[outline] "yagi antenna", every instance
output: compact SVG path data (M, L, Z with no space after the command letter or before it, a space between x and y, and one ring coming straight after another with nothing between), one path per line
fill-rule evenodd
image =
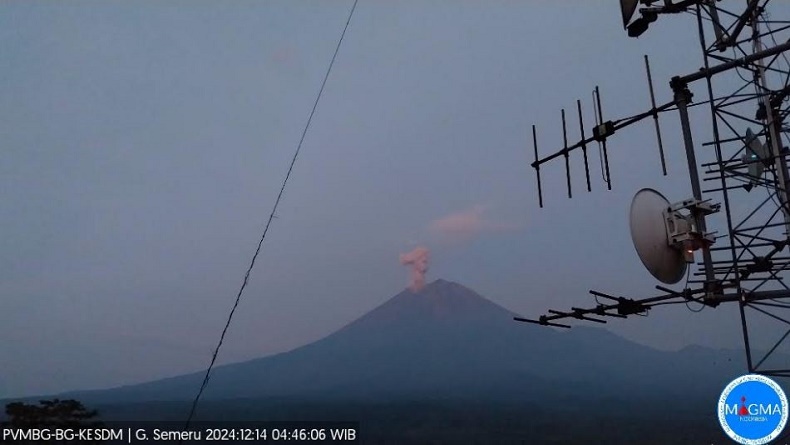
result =
M657 109L656 108L656 104L654 91L651 72L649 63L649 59L647 55L644 55L644 59L649 91L651 104L652 117L653 117L661 164L663 175L666 176L667 172L666 163L663 146Z
M573 178L570 171L570 157L573 151L581 148L585 170L585 182L588 192L592 191L592 184L589 165L588 144L597 144L602 179L606 186L607 190L612 190L612 181L607 140L618 130L634 124L648 117L653 118L662 172L666 175L667 169L660 126L659 114L670 109L676 105L675 101L668 102L657 106L654 91L648 56L645 56L645 66L648 84L651 109L633 116L616 120L604 120L600 88L596 86L592 93L594 124L592 128L592 135L587 135L585 131L584 116L581 100L576 100L580 139L571 145L568 138L567 119L565 109L561 109L561 121L563 140L561 149L551 155L541 158L539 154L537 140L537 131L534 125L532 129L534 161L531 165L536 171L539 204L542 209L544 202L541 173L540 169L543 164L561 156L564 158L566 179L567 196L572 199L572 188Z
M568 198L572 198L572 190L570 170L569 157L568 147L567 142L567 135L565 114L565 110L563 108L561 111L562 128L563 136L563 141L564 147L563 152L565 159L565 164L567 183Z
M580 133L584 162L585 172L587 191L591 193L591 185L589 167L588 159L587 148L585 141L584 121L583 120L581 101L577 100L578 117L580 126Z
M601 156L604 179L607 184L607 189L611 191L611 179L609 165L607 143L606 138L613 134L615 130L611 121L604 122L599 88L597 85L593 92L594 104L596 115L596 125L593 129L593 138L598 142Z
M790 49L790 20L767 15L768 0L620 0L621 21L629 36L638 38L660 16L686 12L696 18L696 28L703 57L702 63L689 68L686 75L674 75L669 83L672 100L657 104L649 58L643 57L650 103L647 110L628 117L608 120L603 113L601 90L596 86L592 93L593 125L586 125L581 101L576 100L580 139L573 142L564 108L561 112L562 140L555 152L540 157L536 126L531 127L539 204L544 205L541 166L562 156L565 166L567 194L572 197L573 179L569 158L579 148L584 159L586 188L590 192L599 175L589 175L589 144L597 145L602 180L611 191L610 140L618 131L648 118L653 120L662 174L667 176L667 155L677 151L687 164L690 197L672 202L654 189L636 187L629 213L630 232L636 255L657 284L660 295L636 298L590 290L595 304L563 310L551 310L535 319L519 317L515 319L544 326L568 328L565 319L604 323L610 319L648 315L654 306L692 303L712 308L724 303L738 303L748 373L790 377L790 363L767 365L781 344L790 340L790 285L786 282L790 271L790 174L787 163L790 152L782 141L790 132L785 122L790 113L790 59L785 55ZM680 128L665 152L659 114L670 111L677 112ZM759 344L754 342L768 323L779 323L785 334ZM700 132L703 120L691 119L692 112L706 112L711 126ZM749 319L761 324L760 331L749 330ZM684 281L683 290L664 287ZM695 131L710 139L695 142ZM725 77L721 82L713 83L713 77ZM761 187L767 195L753 193ZM709 223L719 231L708 231ZM714 184L703 189L704 182Z

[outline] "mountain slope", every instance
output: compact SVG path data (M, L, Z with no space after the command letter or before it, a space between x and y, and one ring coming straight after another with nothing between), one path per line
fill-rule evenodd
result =
M405 290L372 311L324 339L286 353L217 368L205 393L205 399L262 398L366 399L389 400L399 398L454 397L501 399L522 399L562 394L572 398L586 393L609 397L704 394L717 391L744 368L739 360L720 360L718 365L708 364L710 356L719 354L709 350L686 350L681 353L663 352L633 343L602 329L583 327L561 332L546 328L514 322L512 313L459 284L437 279L418 293ZM203 372L153 382L102 391L85 392L78 395L83 400L115 403L160 400L187 400L193 397L203 377Z

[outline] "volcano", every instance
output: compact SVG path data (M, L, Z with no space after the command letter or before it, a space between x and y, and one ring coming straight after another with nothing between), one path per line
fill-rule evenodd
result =
M564 394L569 397L603 396L632 397L660 394L667 396L711 395L744 370L739 352L692 348L678 352L664 352L631 342L602 329L581 326L563 331L513 321L513 313L458 283L438 279L416 292L404 290L365 315L321 340L284 353L215 368L203 400L279 398L330 400L383 400L437 398L456 398L502 400L520 400ZM191 400L203 379L204 371L157 381L107 390L83 392L72 395L89 402L114 403Z

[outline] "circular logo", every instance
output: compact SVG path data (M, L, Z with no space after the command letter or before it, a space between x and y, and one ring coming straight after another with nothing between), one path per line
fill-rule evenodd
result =
M784 428L788 419L788 402L785 394L781 387L774 381L764 376L755 374L748 374L735 379L726 386L719 399L718 406L718 415L719 421L726 434L737 443L745 445L756 445L765 444L776 438Z

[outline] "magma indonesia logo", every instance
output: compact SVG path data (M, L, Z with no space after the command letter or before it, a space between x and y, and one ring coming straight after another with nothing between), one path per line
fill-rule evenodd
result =
M788 402L785 394L781 387L774 381L762 375L750 374L739 377L727 385L720 397L718 404L718 413L719 421L726 434L737 443L747 445L754 445L765 444L776 438L781 433L785 426L788 418Z

